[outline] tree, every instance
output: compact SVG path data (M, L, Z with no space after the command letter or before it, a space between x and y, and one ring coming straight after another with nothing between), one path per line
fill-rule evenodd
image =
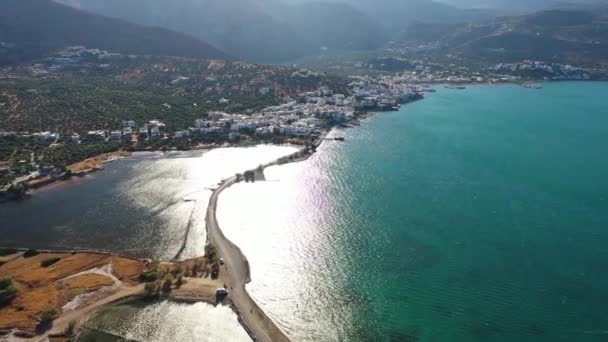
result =
M175 283L176 288L180 289L183 284L183 275L181 274L179 274Z
M45 268L50 266L58 262L62 258L57 257L53 257L53 258L46 259L40 262L41 267Z
M171 292L171 290L173 283L173 277L169 274L167 274L164 279L163 282L162 289L163 293L167 293Z
M7 277L8 278L4 278L0 279L0 307L1 307L8 304L9 303L15 298L18 291L15 287L13 283L12 279Z
M58 313L57 309L53 307L48 307L48 308L42 311L40 315L40 321L44 323L50 322L57 318L59 314Z
M154 282L146 282L144 288L145 291L147 296L154 296L157 294L158 288L156 283Z
M37 250L33 249L28 249L23 255L24 258L28 258L36 256L40 254Z
M72 320L71 322L70 320L66 333L69 336L74 336L76 331L76 321Z
M24 198L27 192L27 186L23 183L19 183L10 185L7 191L9 193L16 199L20 199Z

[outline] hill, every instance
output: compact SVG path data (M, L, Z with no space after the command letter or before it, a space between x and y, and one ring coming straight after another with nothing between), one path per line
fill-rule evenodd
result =
M100 14L115 17L145 25L156 25L188 34L209 42L232 55L260 63L270 63L290 61L301 57L318 53L323 46L332 49L365 49L379 47L387 41L384 31L379 23L348 3L310 2L299 4L291 4L278 0L160 0L152 2L145 0L80 0L76 5L86 10Z
M410 24L414 22L433 23L449 23L466 22L484 20L495 17L497 13L496 11L484 9L467 9L454 7L447 4L436 1L428 0L353 0L351 3L384 24L387 28L398 33L402 31Z
M375 20L348 4L344 3L332 3L313 2L290 6L282 13L276 13L276 18L281 18L288 23L319 52L321 47L344 50L367 50L379 48L384 45L388 38L386 32Z
M521 16L504 17L478 24L444 25L413 25L401 39L408 45L424 44L436 53L454 55L472 59L490 62L514 62L528 59L583 64L608 63L608 13L604 11L562 10L549 10Z
M114 52L129 54L166 55L185 57L214 58L226 58L226 54L208 44L189 36L161 28L143 26L78 10L49 0L3 0L0 15L0 65L18 63L38 58L58 49L71 45L84 45Z
M477 8L489 8L513 11L534 11L554 9L582 8L589 7L594 7L608 4L607 0L442 0L444 3L460 7Z

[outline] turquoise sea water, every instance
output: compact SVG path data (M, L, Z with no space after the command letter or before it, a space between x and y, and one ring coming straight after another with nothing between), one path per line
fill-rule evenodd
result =
M380 113L356 127L333 133L346 138L346 142L326 142L309 161L267 169L267 182L235 185L220 196L218 219L227 236L241 247L251 263L253 281L248 288L256 299L296 341L604 341L608 339L608 317L602 305L608 300L608 178L608 83L550 83L542 91L513 86L475 86L463 91L442 89L423 100L406 106L399 112ZM184 257L201 255L205 244L204 217L210 186L224 177L292 152L293 148L263 146L251 149L221 149L204 154L197 152L138 156L110 164L105 171L36 193L31 200L0 205L0 245L109 249L146 257L173 258L188 231ZM107 333L143 340L165 340L170 337L185 341L246 339L232 314L225 307L192 306L162 302L148 306L120 305L101 312L91 325Z
M608 339L608 316L603 305L608 301L608 154L608 83L550 83L539 91L516 86L475 86L463 91L443 89L397 112L377 114L358 127L334 133L347 138L345 143L328 142L307 162L271 168L265 173L270 182L235 185L220 197L218 219L226 234L243 249L251 262L253 282L248 286L256 299L298 341L604 341Z

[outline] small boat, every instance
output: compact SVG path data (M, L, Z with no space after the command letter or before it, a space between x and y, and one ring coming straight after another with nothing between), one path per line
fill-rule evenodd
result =
M345 138L343 137L335 137L334 140L339 141L345 141Z
M530 89L541 89L543 88L542 84L532 83L527 83L523 84L523 87Z
M446 84L448 85L444 85L444 88L451 89L463 90L466 89L466 86L460 85L454 85Z

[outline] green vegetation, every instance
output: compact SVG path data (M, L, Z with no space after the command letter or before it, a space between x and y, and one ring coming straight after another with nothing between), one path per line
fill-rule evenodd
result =
M69 322L67 330L66 329L66 334L69 336L74 336L76 332L76 321L73 320Z
M62 259L58 257L54 257L52 258L46 259L40 262L41 267L45 268L50 266L56 263Z
M128 144L118 143L78 144L67 143L62 145L45 150L44 155L43 165L64 168L68 165L105 153L117 151L122 148L128 148Z
M74 132L82 133L96 129L120 129L123 120L132 119L140 125L155 118L166 123L169 131L181 130L192 126L194 119L205 117L209 111L217 110L237 112L246 112L277 104L285 96L294 96L303 91L315 90L322 85L327 85L340 92L348 89L347 78L322 74L298 73L296 69L286 67L253 65L240 62L222 62L215 64L206 60L143 57L135 60L113 62L107 69L98 69L96 62L65 71L60 78L9 78L0 82L0 120L6 124L2 130L28 132L51 130L66 134ZM14 145L21 146L24 142L17 138L0 138L0 161L15 152ZM264 87L271 91L264 96L258 92ZM218 103L222 97L229 100L228 104ZM38 146L30 142L30 151ZM188 78L178 82L173 82L180 77Z
M213 244L207 244L205 247L205 256L209 261L211 264L218 262L219 264L219 257L216 248Z
M7 277L0 279L0 307L4 306L11 302L15 297L18 291L14 285L12 279Z
M158 295L159 287L157 283L152 281L150 282L146 282L144 286L144 288L147 297L153 297Z
M171 292L171 290L173 283L174 279L172 275L170 274L166 274L163 280L162 287L162 289L163 293L167 293Z
M13 184L9 186L4 196L8 196L9 199L18 199L16 200L22 199L26 196L27 192L27 185L22 183L20 184Z
M36 256L40 254L40 252L35 249L28 249L23 255L24 258L28 258Z
M59 313L57 309L53 307L48 307L47 309L43 310L40 314L40 321L44 323L50 322L57 318L59 315Z
M159 274L158 270L148 270L140 274L139 278L140 282L148 283L150 282L154 282L159 279Z
M0 248L0 257L5 256L7 256L15 254L20 251L16 250L18 249L10 248Z
M212 279L216 279L219 275L220 267L220 259L216 249L214 245L210 244L208 244L205 248L205 256L211 265L211 272L210 274Z
M420 23L411 26L400 39L406 46L427 45L435 47L424 52L436 56L456 56L465 61L476 61L489 63L520 62L526 59L591 66L608 63L608 48L602 43L608 33L608 15L605 11L549 10L526 15L501 17L490 21L473 24Z
M183 277L183 276L180 272L180 275L179 273L175 282L175 287L179 289L183 284L184 282Z

